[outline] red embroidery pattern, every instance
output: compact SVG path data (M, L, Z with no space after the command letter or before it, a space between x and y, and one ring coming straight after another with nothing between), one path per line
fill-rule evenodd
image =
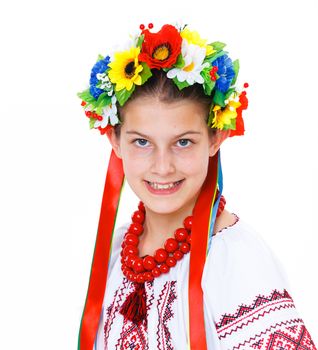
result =
M138 326L128 319L124 319L121 333L116 345L115 350L122 350L126 349L133 350L149 350L147 328L147 320L150 308L152 304L153 300L153 281L151 282L146 282L145 285L147 309L147 316L145 320ZM126 296L135 290L135 284L130 283L129 289L126 293Z
M219 339L224 343L226 349L239 349L244 350L248 349L267 350L317 350L301 318L299 318L293 300L285 288L282 293L275 289L269 296L259 295L251 305L240 305L235 314L224 314L219 322L215 323Z
M157 340L157 349L164 350L172 350L174 349L171 343L171 335L169 330L167 324L170 319L174 317L174 314L172 308L172 304L177 298L176 290L175 289L176 281L167 281L164 286L159 296L157 305L158 313Z

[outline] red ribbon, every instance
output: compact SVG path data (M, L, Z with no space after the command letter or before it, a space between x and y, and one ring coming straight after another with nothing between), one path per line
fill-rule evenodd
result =
M190 346L191 350L207 350L204 316L203 291L201 287L201 281L206 257L210 217L214 202L216 192L218 172L218 151L214 156L209 158L209 163L207 176L201 190L193 211L193 220L191 234L191 247L190 256L189 279L189 289L188 291L189 299Z
M122 160L116 156L112 149L109 161L101 207L100 217L92 264L87 295L80 327L78 343L78 350L92 350L93 348L103 303L107 280L109 259L110 259L111 245L119 201L124 179ZM189 282L189 307L190 329L190 338L191 350L207 350L204 321L203 296L201 285L201 281L206 255L207 241L208 235L211 206L214 200L217 183L217 170L218 154L209 159L208 174L194 208L193 215L190 261Z

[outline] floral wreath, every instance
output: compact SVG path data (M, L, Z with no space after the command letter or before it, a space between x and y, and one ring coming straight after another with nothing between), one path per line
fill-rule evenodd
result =
M105 134L108 128L122 122L118 117L116 102L123 106L133 93L137 85L143 85L152 75L152 69L162 69L175 84L181 90L196 83L201 84L205 95L211 96L211 105L207 122L210 127L222 130L231 130L230 136L244 135L244 124L241 112L248 107L246 91L235 86L239 70L239 60L232 61L227 52L223 50L226 45L220 42L207 43L196 31L189 31L187 24L182 27L165 24L156 34L149 31L154 27L151 22L146 30L144 24L140 25L141 33L132 38L127 50L114 52L112 58L108 55L104 57L99 55L97 61L91 71L89 88L79 93L85 113L89 120L90 128L99 129L101 134ZM245 83L243 88L247 88L249 84Z

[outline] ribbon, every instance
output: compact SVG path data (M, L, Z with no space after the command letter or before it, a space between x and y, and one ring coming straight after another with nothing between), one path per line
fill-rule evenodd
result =
M99 222L92 263L87 294L83 313L80 326L78 342L78 350L92 350L93 348L101 312L107 280L109 261L110 260L111 246L113 236L119 202L124 180L124 173L121 159L116 156L112 149L109 161L102 201Z
M189 324L190 350L207 350L204 316L203 293L201 286L201 281L207 253L207 245L211 214L215 200L217 187L218 169L218 162L219 150L214 156L209 158L208 173L197 200L193 212L193 220L191 234L191 247L190 256L189 279L189 288L188 292L189 300Z

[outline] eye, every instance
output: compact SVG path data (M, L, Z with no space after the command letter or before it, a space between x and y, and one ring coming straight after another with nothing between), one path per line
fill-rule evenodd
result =
M144 147L146 142L149 142L145 139L140 138L133 140L133 143L135 143L140 146L143 147ZM137 143L135 142L138 141ZM142 142L139 142L140 141Z
M193 143L190 139L181 139L177 141L183 146L180 148L186 148L186 146L190 143L188 142Z

